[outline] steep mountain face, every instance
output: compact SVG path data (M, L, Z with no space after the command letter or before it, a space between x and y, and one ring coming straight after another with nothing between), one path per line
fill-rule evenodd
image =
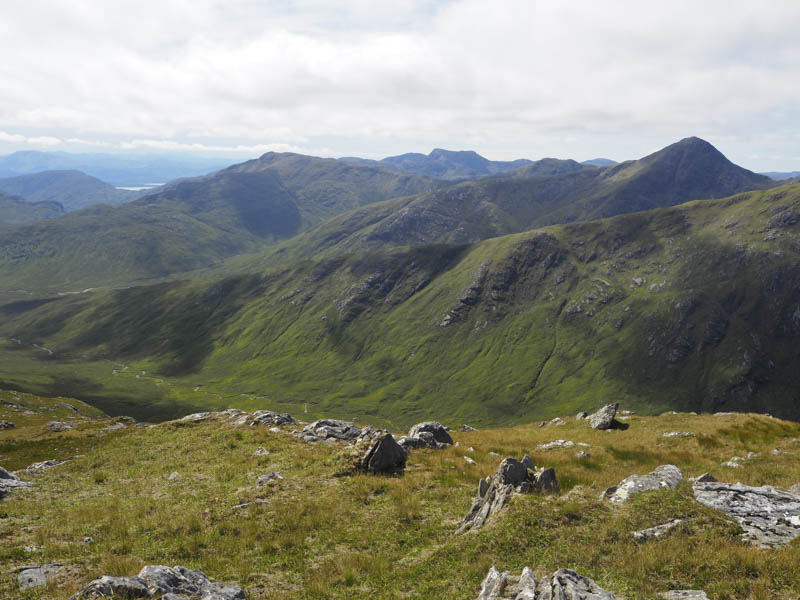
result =
M0 335L56 350L44 366L35 359L0 370L4 385L29 386L19 374L45 372L68 386L76 357L86 356L82 388L109 400L117 383L100 359L135 365L163 381L142 397L155 404L194 398L205 405L238 394L266 394L295 412L306 403L313 414L363 416L400 424L440 416L482 424L537 420L619 400L644 413L666 410L747 410L800 419L796 394L800 379L800 186L790 186L589 222L561 225L466 245L429 245L308 261L284 268L207 283L174 283L102 293L8 303L0 308ZM21 347L11 343L3 349L21 361ZM210 382L201 395L196 382Z
M453 181L479 178L507 172L531 163L528 159L520 159L512 161L491 161L473 151L451 151L437 148L427 155L420 153L408 153L396 156L387 157L378 161L354 158L340 159L344 161L386 165L400 171L422 175L436 179Z
M524 177L525 171L536 165L523 166L520 177L491 178L463 183L427 194L367 207L332 220L308 235L289 244L281 251L290 256L310 256L326 250L333 252L371 250L382 246L433 243L466 243L552 224L595 219L672 205L696 199L716 198L747 190L763 189L776 184L767 178L736 166L705 141L689 137L645 158L605 168L586 168L544 177Z
M432 190L444 184L420 176L400 173L384 167L348 164L337 161L290 154L267 154L261 158L228 168L209 176L172 182L156 193L117 207L94 207L72 213L66 219L0 232L0 289L26 289L60 291L162 277L178 272L206 267L235 254L257 250L293 236L325 218L351 208L398 195Z
M55 202L27 202L25 199L0 191L0 228L22 226L40 221L59 217L64 214L64 210L62 206Z
M67 212L98 204L114 205L132 201L144 195L145 193L118 189L113 186L79 171L48 171L32 174L0 179L0 190L23 197L30 202L59 202Z

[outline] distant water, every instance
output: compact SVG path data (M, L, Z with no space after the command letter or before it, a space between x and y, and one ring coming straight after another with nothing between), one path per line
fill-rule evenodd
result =
M138 186L117 186L116 189L132 191L139 191L152 189L164 185L164 183L145 183L144 185Z

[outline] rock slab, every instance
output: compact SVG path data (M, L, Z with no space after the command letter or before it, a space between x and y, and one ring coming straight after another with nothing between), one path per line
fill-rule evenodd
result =
M62 565L58 564L47 564L45 565L33 565L20 568L17 577L20 589L26 589L34 587L44 586L58 571Z
M675 465L661 465L649 474L643 475L632 475L626 478L616 486L609 487L601 497L617 505L622 504L636 494L646 491L664 489L673 489L677 487L683 478L681 471Z
M305 426L299 434L300 438L308 442L316 442L330 440L353 440L358 438L363 431L352 422L332 419L324 419L316 421Z
M787 543L800 535L800 496L768 486L755 487L743 485L739 483L733 484L718 482L696 482L693 486L694 498L703 505L719 510L738 522L744 531L742 538L749 543L762 547L776 547Z
M675 519L671 521L651 528L635 531L631 534L636 541L641 543L650 539L656 539L661 537L684 520L681 519Z
M95 580L71 597L70 600L83 600L118 597L127 598L165 598L171 595L200 600L247 600L244 591L238 586L212 582L202 571L194 571L182 566L171 567L156 565L144 567L136 577L113 577L105 576Z
M613 424L619 404L617 403L610 403L588 417L590 428L603 430L611 428Z

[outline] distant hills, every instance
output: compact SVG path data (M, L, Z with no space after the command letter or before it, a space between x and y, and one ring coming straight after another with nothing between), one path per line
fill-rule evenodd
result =
M451 151L438 148L426 155L419 153L408 153L400 155L387 157L378 161L366 159L348 157L339 159L343 161L385 165L401 171L423 175L432 178L452 181L477 178L494 175L506 172L533 162L524 158L513 161L491 161L473 151Z
M792 179L800 176L800 171L793 171L791 172L765 172L761 174L771 178L775 180L783 180Z
M582 160L581 164L589 166L594 166L601 167L612 166L618 164L618 162L610 159L604 158L597 158L589 160L583 161Z
M22 198L0 191L0 228L28 225L43 220L57 218L64 214L64 207L55 202L29 202Z
M317 256L323 252L339 253L375 250L390 245L445 243L467 243L553 224L589 220L679 204L690 200L717 198L749 190L762 189L775 185L771 179L734 165L709 143L697 138L687 138L641 159L603 168L583 168L573 161L558 161L568 172L538 177L535 162L513 172L514 177L488 178L466 182L410 198L397 199L364 207L330 220L314 230L285 244L280 250L283 255L294 258Z
M3 231L0 235L0 288L57 289L92 286L101 283L125 283L210 266L229 256L258 249L288 238L348 209L402 195L430 191L445 184L417 175L401 173L383 166L351 164L335 160L288 154L269 153L260 158L227 168L205 177L181 180L166 185L156 193L117 207L97 206L73 212L60 219Z
M30 202L57 202L62 205L65 211L71 211L97 204L105 204L114 205L132 201L144 195L147 191L132 191L119 189L96 178L75 170L66 171L48 171L0 179L0 190L19 196Z
M229 159L197 157L189 154L180 156L151 154L76 154L61 152L19 151L8 155L0 156L0 177L10 177L47 171L77 170L116 186L142 186L170 181L180 178L204 175L225 167L232 163Z

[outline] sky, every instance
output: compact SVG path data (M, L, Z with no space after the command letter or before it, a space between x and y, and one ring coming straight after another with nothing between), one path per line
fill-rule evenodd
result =
M584 160L601 156L617 160L640 157L692 134L710 141L733 161L753 170L800 171L800 2L776 0L565 1L515 0L337 0L333 3L320 0L1 0L0 15L0 155L19 150L61 150L73 152L189 152L209 156L255 157L267 151L291 151L322 156L359 156L375 158L407 152L427 152L436 147L474 150L494 160L551 156Z

